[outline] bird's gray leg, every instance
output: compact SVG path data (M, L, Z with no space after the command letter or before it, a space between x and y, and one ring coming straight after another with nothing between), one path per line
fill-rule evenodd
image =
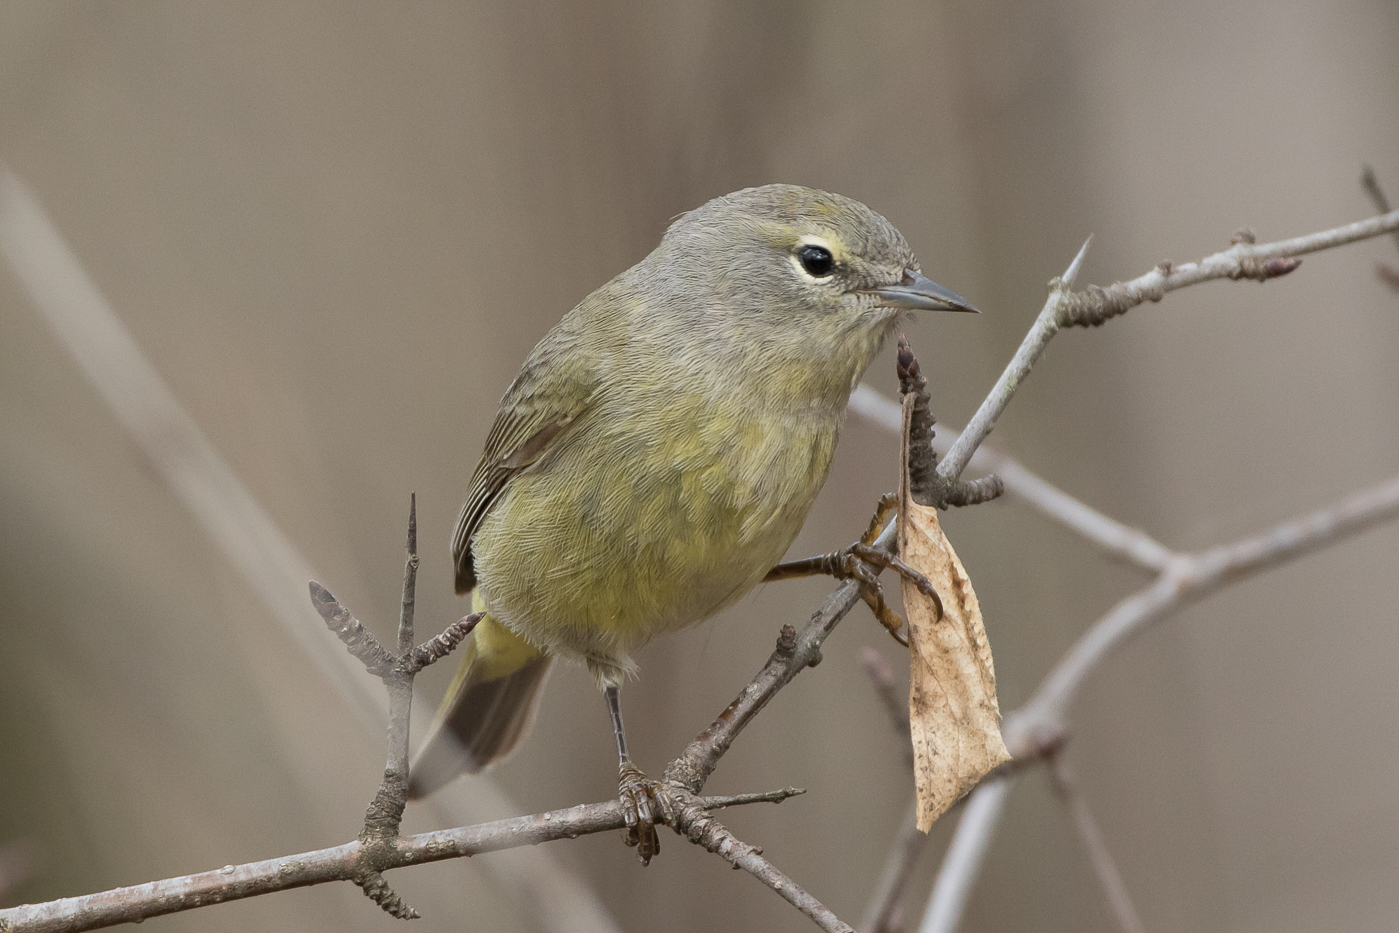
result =
M816 575L826 575L841 579L856 579L860 584L862 598L869 606L879 621L900 644L908 645L906 639L899 634L905 623L885 602L878 576L880 570L891 569L910 581L925 595L935 601L941 619L942 607L940 598L927 577L896 557L873 546L891 512L897 508L898 496L890 492L881 498L869 527L859 541L846 548L816 557L779 564L765 575L764 582Z
M660 843L655 827L655 822L670 823L674 817L674 805L661 784L649 778L634 765L630 759L620 705L620 691L618 686L610 685L605 688L604 693L614 730L619 758L618 790L626 826L624 841L630 846L637 847L639 860L645 865L660 852Z

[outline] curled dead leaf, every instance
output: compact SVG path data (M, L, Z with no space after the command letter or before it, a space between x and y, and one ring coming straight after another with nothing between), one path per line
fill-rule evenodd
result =
M937 509L914 503L909 490L908 463L908 436L914 395L905 396L898 527L899 554L903 561L927 577L941 596L941 615L936 601L922 594L907 578L901 583L911 652L910 715L915 766L919 830L926 832L936 819L979 782L987 773L1011 758L1002 739L992 656L979 605L969 577L940 526Z

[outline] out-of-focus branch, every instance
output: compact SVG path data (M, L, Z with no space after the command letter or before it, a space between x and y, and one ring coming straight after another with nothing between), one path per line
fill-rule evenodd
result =
M1390 213L1391 209L1390 203L1380 185L1372 167L1367 164L1363 168L1361 180L1362 187L1371 198L1380 214ZM1375 270L1378 278L1392 289L1399 293L1399 268L1385 263L1377 262ZM1392 233L1396 246L1399 246L1399 229Z
M859 929L861 933L889 933L898 907L898 903L913 868L927 845L928 835L918 829L916 800L907 807L908 811L896 834L895 839L865 911Z
M1149 586L1124 600L1090 628L1048 675L1028 704L1006 717L1003 733L1008 747L1016 759L1041 758L1061 747L1065 737L1067 709L1086 679L1116 649L1154 623L1228 585L1280 565L1399 516L1399 482L1397 478L1259 534L1194 554L1179 557ZM951 933L960 918L962 906L994 827L994 818L970 823L965 815L948 850L921 933ZM968 810L975 806L998 811L1004 805L1006 778L992 778L971 794Z
M886 659L875 649L867 646L861 649L861 662L875 689L877 695L889 716L896 733L903 739L908 740L910 736L910 721L906 697L900 695L900 689L894 679L893 669ZM908 764L912 765L912 747L905 749L908 753Z
M306 581L317 577L309 563L232 470L176 398L30 191L4 166L0 164L0 253L33 301L42 318L175 495L267 609L335 689L368 734L379 732L388 715L386 697L363 676L360 666L319 631L321 624L305 605ZM587 885L543 849L519 849L483 863L499 883L531 906L543 929L561 933L618 933L619 927ZM442 824L457 825L476 823L487 813L519 810L488 776L477 776L471 783L449 788L420 805L436 810Z
M1004 453L983 445L973 455L968 467L978 473L994 473L1002 479L1005 491L1079 534L1113 556L1155 572L1162 570L1175 555L1171 550L1141 531L1118 521L1080 501L1025 467L1020 461ZM900 429L900 405L863 383L852 394L850 402L851 411L896 434ZM944 423L940 423L942 430L934 440L934 448L939 455L944 455L959 433Z
M229 901L317 884L355 879L366 843L358 840L340 846L246 864L83 896L0 910L0 929L9 933L76 933ZM386 870L619 829L625 826L620 803L614 800L401 838L384 854ZM779 802L801 791L790 788L765 794L698 798L698 805L706 810L756 802Z
M1061 757L1056 756L1050 764L1049 773L1056 793L1069 811L1077 831L1088 853L1105 895L1123 933L1146 933L1145 929L1102 833Z
M22 837L0 843L0 897L5 897L10 890L27 880L33 874L35 861L34 848L29 839Z
M919 933L951 933L956 929L981 867L1014 780L1014 776L987 779L969 797L939 871Z
M1176 560L1152 585L1125 599L1084 634L1046 678L1030 702L1007 718L1005 734L1013 755L1025 755L1052 734L1062 732L1067 709L1085 680L1111 653L1152 624L1219 589L1315 551L1399 515L1399 477L1261 533Z

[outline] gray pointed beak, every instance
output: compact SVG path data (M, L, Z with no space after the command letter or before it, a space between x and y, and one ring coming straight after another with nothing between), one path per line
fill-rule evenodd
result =
M978 309L964 298L932 281L914 269L906 269L901 284L869 289L865 292L879 296L879 306L909 310L934 310L979 313Z

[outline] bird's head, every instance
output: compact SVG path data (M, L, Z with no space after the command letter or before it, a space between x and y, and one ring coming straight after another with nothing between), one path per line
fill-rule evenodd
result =
M744 332L756 328L807 328L832 335L862 328L887 334L901 316L914 310L977 311L968 301L926 278L904 237L887 219L856 200L810 188L777 184L747 189L717 198L680 216L671 225L659 247L647 261L649 282L688 304L694 312L724 315Z

